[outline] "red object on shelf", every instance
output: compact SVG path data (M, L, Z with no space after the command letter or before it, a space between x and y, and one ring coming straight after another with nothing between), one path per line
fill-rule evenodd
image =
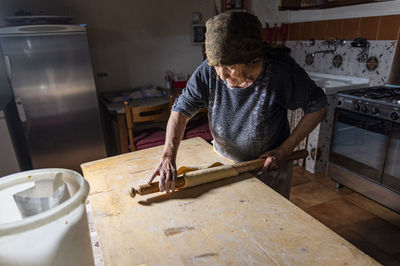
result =
M271 36L269 28L269 24L267 23L266 22L265 35L266 33L265 37L265 41L268 43L271 43Z
M277 33L278 31L277 24L274 24L273 30L273 34L272 43L275 43L276 45L277 41Z
M286 24L282 23L281 26L281 41L282 45L284 45L286 40L287 26Z
M172 87L176 89L182 89L186 87L187 81L187 80L183 81L172 81Z

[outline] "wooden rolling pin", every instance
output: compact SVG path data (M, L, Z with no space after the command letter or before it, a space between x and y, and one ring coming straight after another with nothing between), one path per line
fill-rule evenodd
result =
M232 165L225 165L213 166L213 167L184 173L183 175L178 176L175 186L176 190L177 189L195 186L201 184L211 182L222 179L236 176L243 173L259 169L263 167L265 159L257 159L252 161L242 162ZM143 195L159 192L159 182L153 182L155 183L141 185L138 189L131 187L130 192L131 197L135 197L136 194ZM308 156L308 150L299 150L293 152L287 157L287 161L295 160L304 158Z

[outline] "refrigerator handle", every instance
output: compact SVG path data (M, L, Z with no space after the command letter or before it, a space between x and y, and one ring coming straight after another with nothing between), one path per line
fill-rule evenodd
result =
M6 69L7 74L10 81L12 80L12 74L11 65L11 61L9 56L5 55L4 58Z
M27 122L27 120L23 105L22 99L17 97L16 96L15 101L16 105L19 116L22 123Z

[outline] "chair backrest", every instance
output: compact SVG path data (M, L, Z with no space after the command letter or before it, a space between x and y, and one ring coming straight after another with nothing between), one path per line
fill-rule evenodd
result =
M136 123L146 122L153 121L167 120L170 113L173 98L171 97L169 102L162 104L152 106L140 107L130 107L127 101L124 102L125 112L125 116L127 125L129 141L129 147L130 151L136 150L134 145L133 130L133 124Z
M142 107L132 107L130 108L132 113L132 119L134 123L144 122L151 121L162 120L168 117L169 111L170 111L170 107L169 103L165 103L167 104L162 104L154 106Z

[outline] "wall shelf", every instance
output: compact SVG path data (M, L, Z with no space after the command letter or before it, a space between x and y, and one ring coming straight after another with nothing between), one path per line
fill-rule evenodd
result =
M280 7L279 5L279 10L302 10L319 9L323 9L339 7L347 6L352 5L356 5L372 3L390 1L394 1L392 0L344 0L328 1L327 3L304 6L300 6L302 1L285 0L281 0Z

